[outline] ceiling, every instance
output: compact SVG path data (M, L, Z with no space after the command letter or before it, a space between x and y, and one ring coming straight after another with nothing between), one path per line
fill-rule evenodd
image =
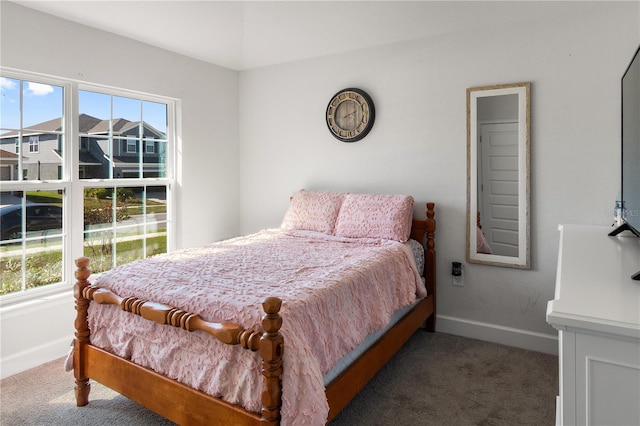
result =
M194 1L123 0L101 1L12 0L20 5L201 60L236 70L244 70L370 47L426 38L448 33L490 26L510 24L576 10L576 2L506 1L223 1L206 0Z

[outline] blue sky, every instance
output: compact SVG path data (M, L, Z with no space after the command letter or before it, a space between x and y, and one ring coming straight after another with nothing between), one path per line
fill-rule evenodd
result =
M79 112L87 114L101 119L118 118L124 118L131 121L138 121L143 120L162 132L166 132L166 105L158 103L85 91L79 91ZM22 81L23 105L23 126L26 127L43 122L62 117L63 113L63 91L62 87L26 81ZM19 130L20 116L20 80L3 77L0 77L0 128L2 133L8 130Z

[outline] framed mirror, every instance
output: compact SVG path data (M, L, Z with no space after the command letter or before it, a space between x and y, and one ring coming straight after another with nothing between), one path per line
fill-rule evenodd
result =
M467 262L526 269L530 268L530 83L512 84L467 88Z

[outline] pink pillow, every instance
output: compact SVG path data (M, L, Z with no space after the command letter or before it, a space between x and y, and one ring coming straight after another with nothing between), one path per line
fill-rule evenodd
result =
M335 235L353 238L377 238L393 240L404 242L409 239L412 221L414 200L412 196L398 195L348 194L347 194L342 204L335 228Z
M293 196L288 209L283 220L281 227L287 230L307 230L319 232L332 235L345 193L320 192L300 190Z

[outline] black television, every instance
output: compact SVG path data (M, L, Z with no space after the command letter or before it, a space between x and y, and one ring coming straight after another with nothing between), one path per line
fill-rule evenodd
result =
M622 76L621 83L622 116L621 125L622 154L621 169L621 192L622 210L621 214L622 224L612 231L609 235L613 236L627 230L640 238L640 46L636 51L629 65ZM636 280L640 280L640 271L631 277Z

